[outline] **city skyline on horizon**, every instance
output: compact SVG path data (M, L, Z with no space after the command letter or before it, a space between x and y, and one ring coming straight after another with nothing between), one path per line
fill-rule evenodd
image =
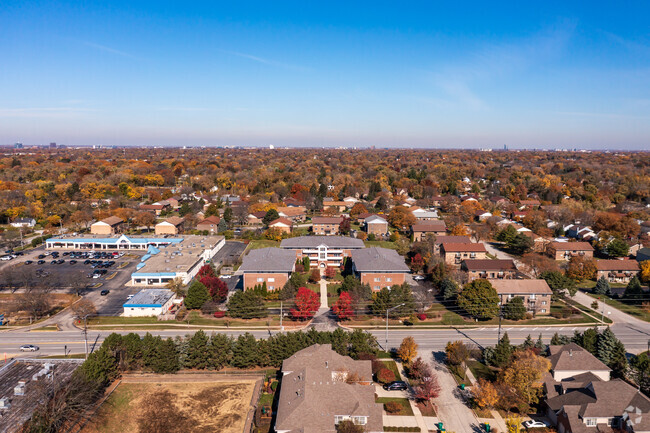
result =
M298 3L230 5L114 2L106 6L69 2L36 1L8 6L0 15L0 45L7 68L0 70L0 143L23 142L26 146L56 142L72 146L269 147L353 147L445 149L531 149L648 150L650 139L650 34L644 17L650 15L650 4L629 1L623 8L607 8L608 4L550 2L541 11L533 5L509 4L452 6L412 3L399 8L387 3L308 5Z

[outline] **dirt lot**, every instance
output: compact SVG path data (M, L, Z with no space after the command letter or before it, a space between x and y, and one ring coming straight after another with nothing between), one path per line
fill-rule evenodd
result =
M211 379L209 375L175 375L139 378L126 378L100 408L92 421L84 428L83 433L103 433L122 432L126 433L163 432L206 432L239 433L243 431L247 415L251 407L251 399L255 385L255 379L237 379L224 381L223 377Z
M2 293L0 296L0 313L5 313L5 320L8 320L12 324L20 324L29 323L29 314L24 311L20 311L20 297L25 296L18 293L11 294L9 293ZM77 295L50 293L47 295L48 305L50 308L50 314L53 314L70 305L77 299Z

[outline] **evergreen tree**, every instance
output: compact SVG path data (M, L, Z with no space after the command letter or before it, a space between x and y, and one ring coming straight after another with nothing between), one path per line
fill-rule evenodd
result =
M597 344L599 333L596 328L592 328L585 330L580 341L579 345L588 351L596 356L597 350Z
M231 364L237 368L251 368L258 365L260 357L259 355L257 342L254 336L248 332L239 336L234 342L232 349L233 354Z
M210 299L210 295L205 285L195 279L189 287L187 295L185 299L185 305L187 309L199 309L206 302Z
M608 326L598 337L596 344L596 354L597 358L613 370L620 376L624 371L627 363L625 355L626 351L624 345L616 337Z
M233 211L231 207L229 205L224 211L223 215L223 219L229 226L233 219Z
M184 367L192 369L203 369L207 368L209 355L208 350L208 345L209 341L208 337L203 330L197 330L188 341L187 352L184 362Z
M503 318L510 320L521 320L525 318L527 311L522 298L517 296L508 301L503 307Z
M458 296L460 289L457 283L453 280L449 278L444 278L440 285L440 289L442 293L445 300L449 300L454 299Z
M96 351L90 354L85 362L81 366L81 371L85 378L88 380L101 385L105 387L118 376L117 362L114 356L111 354L109 349L102 346Z
M570 343L570 338L564 335L560 335L556 332L553 336L550 342L551 345L564 345Z
M545 271L540 274L540 278L546 281L553 293L553 299L563 298L567 293L571 296L574 296L577 291L576 283L572 279L557 271Z
M355 359L360 359L359 357L363 354L370 354L375 355L378 351L379 347L376 339L373 335L359 329L355 329L350 335L349 341L350 341L349 351L348 355Z
M256 318L262 318L267 316L268 311L261 296L252 290L246 290L244 291L236 291L230 298L227 304L228 313L231 317L247 319Z
M598 280L596 285L594 289L595 294L611 296L611 288L609 283L607 279L603 276L598 279Z
M495 347L494 352L494 356L493 361L496 366L503 367L508 363L513 352L513 347L510 342L507 331L503 336L499 342Z
M219 334L212 333L207 349L208 361L208 368L219 370L228 365L232 357L232 347L233 343L232 338L224 334L218 333Z
M624 298L634 303L641 302L644 293L640 282L637 276L634 276L629 282L626 287L624 294Z
M537 340L535 344L535 348L541 350L539 351L544 352L546 349L546 345L543 343L542 334L540 333Z
M535 347L535 344L532 339L530 333L520 347L524 348L522 349L529 349Z
M263 222L266 227L269 223L279 218L279 215L276 209L272 209L268 210L263 218Z
M174 342L170 337L164 340L160 339L157 349L157 356L152 364L152 368L155 373L175 373L181 368L178 350Z

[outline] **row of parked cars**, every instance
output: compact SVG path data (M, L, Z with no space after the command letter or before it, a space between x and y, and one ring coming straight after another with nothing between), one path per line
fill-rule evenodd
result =
M5 261L7 261L12 260L18 257L23 255L23 252L15 252L12 250L6 250L4 255L0 256L0 260Z

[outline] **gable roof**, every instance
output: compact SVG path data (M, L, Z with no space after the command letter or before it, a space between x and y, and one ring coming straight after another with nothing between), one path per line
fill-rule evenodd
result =
M111 216L99 221L112 226L121 223L125 222L124 221L122 218L115 216Z
M516 271L517 267L512 259L499 259L495 260L487 259L474 259L470 260L464 260L462 266L469 271Z
M312 223L315 224L338 224L342 221L342 217L316 217L316 216L312 218Z
M549 346L551 369L554 371L610 371L612 370L586 350L575 343L571 343L561 346Z
M299 236L282 240L280 246L281 248L290 249L297 249L316 248L321 245L325 245L329 248L341 248L345 249L354 248L365 248L364 242L359 239L342 236Z
M372 247L365 249L355 250L351 252L351 256L355 269L360 272L409 272L409 268L405 264L404 260L395 250L377 247Z
M269 227L271 227L277 225L284 225L288 227L292 227L293 224L292 221L288 220L287 218L281 217L279 218L278 218L269 223Z
M220 220L220 218L216 216L212 215L212 216L207 217L202 220L198 223L197 222L197 226L200 225L206 224L211 225L215 225L219 224Z
M387 220L377 215L372 215L365 219L365 223L368 224L388 224Z
M602 271L639 271L640 269L638 262L631 260L597 260L596 262L597 270Z
M371 361L365 360L355 361L346 356L342 356L332 350L330 344L316 344L297 352L283 362L282 368L283 376L276 417L275 431L284 431L306 433L335 432L334 415L367 416L366 430L374 432L383 431L382 405L375 402L375 389L372 385L372 376ZM357 373L363 381L356 384L348 384L345 380L348 373Z
M489 279L490 282L498 294L509 295L518 295L535 294L548 295L552 294L552 291L544 279L524 279L520 280L516 279L507 280L501 279Z
M558 251L594 251L593 247L587 242L552 242L551 247Z
M175 216L172 216L161 222L158 224L162 224L166 223L170 224L174 226L177 226L184 222L184 218Z
M280 272L284 273L292 272L296 261L296 257L295 253L289 250L285 250L280 248L264 248L251 250L245 257L238 271L253 273L258 272Z
M431 220L424 223L419 223L413 224L411 228L413 232L437 232L446 231L446 225L444 221L440 220Z
M446 242L441 244L441 247L447 252L487 252L483 243L448 243Z
M436 237L435 244L450 243L471 243L471 239L467 236L449 235L440 235Z

